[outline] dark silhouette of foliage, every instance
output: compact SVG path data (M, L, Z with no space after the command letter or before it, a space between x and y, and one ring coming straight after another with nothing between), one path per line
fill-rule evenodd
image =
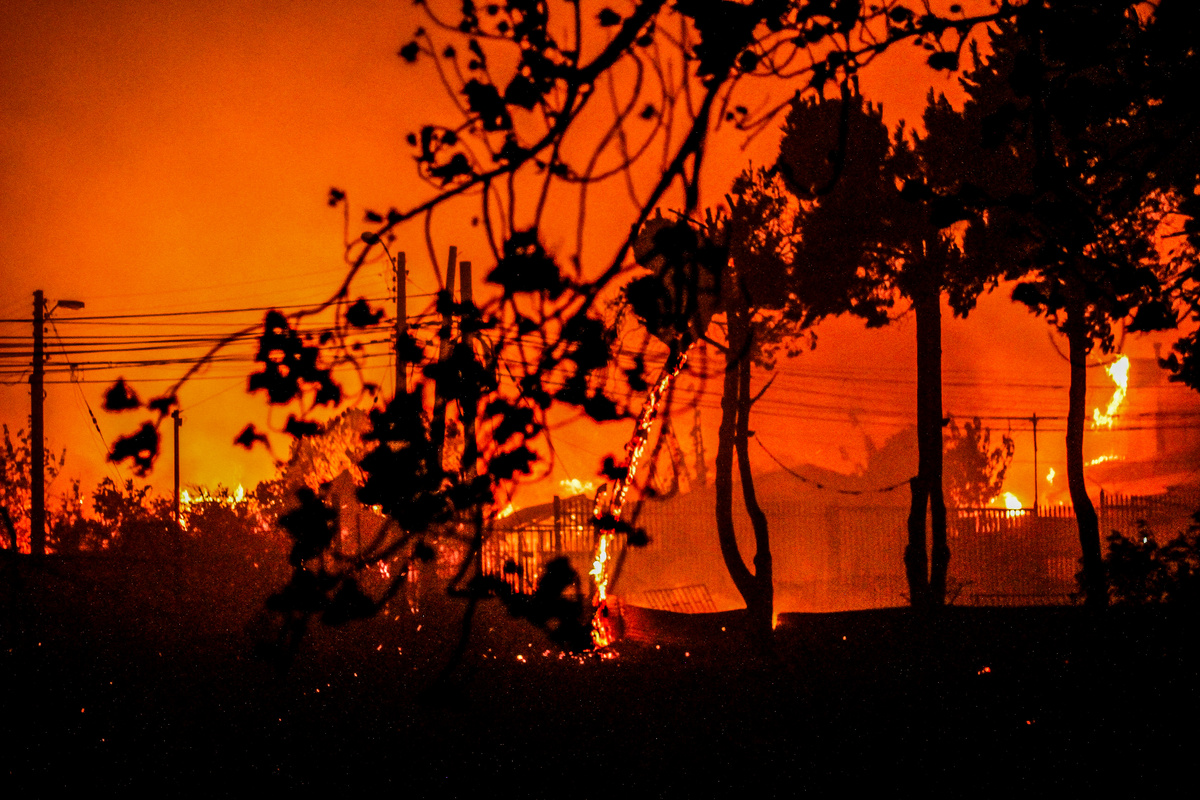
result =
M6 549L28 551L30 530L32 452L28 434L22 429L18 430L14 439L7 425L2 425L3 441L0 445L0 508L4 513L4 519L0 521L0 538ZM50 485L59 474L65 462L65 449L56 456L49 448L45 448L46 485Z
M908 137L903 124L891 135L883 123L881 111L848 87L838 99L796 99L789 114L776 168L805 208L797 259L823 268L800 273L805 282L796 290L804 298L828 297L823 304L842 302L870 327L886 324L899 298L908 301L916 319L918 473L910 482L912 501L908 522L909 540L904 556L911 604L922 609L944 604L949 563L943 483L941 369L941 301L946 296L956 314L967 315L979 294L997 278L965 261L949 228L972 215L933 183L923 156L942 147L945 136L927 111L927 138ZM929 547L926 542L926 512L931 518Z
M178 542L169 499L153 497L149 486L136 487L131 479L120 485L106 476L97 486L92 495L92 508L100 523L110 534L114 547L125 554L146 558L168 559L172 548Z
M1200 515L1188 530L1160 546L1155 533L1144 521L1139 521L1136 535L1129 537L1113 530L1107 537L1108 549L1105 561L1111 600L1117 606L1170 605L1195 609L1200 606Z
M247 425L239 435L235 438L234 443L243 448L249 451L257 442L269 446L269 440L267 436L261 432L252 423Z
M980 419L975 418L964 423L960 429L957 420L951 419L945 431L944 462L944 478L950 505L959 508L983 508L1001 493L1007 471L1012 462L1015 446L1011 437L1004 435L994 449L991 444L991 430L983 427Z
M109 461L118 463L129 458L133 463L135 473L140 477L144 477L151 469L159 450L159 435L152 423L146 422L141 427L137 433L128 436L122 437L115 442L108 457Z
M632 416L635 388L648 386L643 370L632 370L627 387L610 385L615 341L598 308L601 297L629 276L629 251L656 209L675 204L684 222L697 216L708 139L719 123L736 136L753 136L787 109L787 100L774 100L758 115L736 100L743 84L777 85L787 98L798 88L819 92L832 82L843 83L895 42L915 41L932 53L957 52L976 25L1015 12L1007 3L978 16L897 11L907 4L779 0L710 3L639 0L620 12L585 15L576 7L511 0L483 8L467 2L446 18L424 3L430 22L400 48L399 58L439 79L463 115L457 122L423 124L406 137L432 194L404 208L366 214L371 229L346 241L347 275L327 303L289 315L270 311L259 334L258 370L247 384L274 405L289 405L289 432L300 440L321 434L311 412L346 400L336 373L359 369L349 331L376 313L350 303L350 282L393 239L399 226L421 218L430 229L434 211L474 201L493 265L481 271L500 291L493 301L455 303L448 279L433 310L447 321L428 350L411 343L400 357L436 386L432 415L421 386L373 411L358 500L384 509L386 530L349 561L313 555L273 604L291 615L291 633L302 633L305 617L343 592L356 599L350 581L381 558L411 558L417 538L470 528L450 590L474 602L495 591L479 578L479 553L497 497L508 496L513 478L537 469L543 449L533 441L547 433L546 416L557 405L575 407L597 421ZM662 306L663 328L691 327L689 305L705 306L710 288L727 308L729 349L745 369L734 370L739 401L748 412L750 358L767 365L816 311L759 320L754 336L742 335L753 306L783 285L759 270L756 258L777 259L750 229L778 198L761 203L743 186L727 221L710 220L697 244L720 242L712 253L681 254L675 244L662 247L682 267L703 263L702 292L680 295L690 279L686 273L641 307ZM629 188L628 232L597 257L587 252L588 211L598 202L588 189L603 183ZM170 409L158 406L135 444L121 439L112 454L147 468L157 450L157 429ZM552 254L544 245L547 227L563 225L558 197L578 192L575 246ZM311 486L312 529L291 518L306 557L325 537L320 488ZM315 341L303 332L303 320L328 308L338 313L339 329ZM331 188L327 200L350 220L347 193ZM488 430L474 427L481 409L491 411ZM748 432L745 412L738 423L742 456ZM375 602L399 590L404 569ZM639 189L633 175L647 169L653 180ZM173 399L193 368L166 394ZM458 336L450 329L450 314L461 320ZM430 259L443 280L430 235ZM242 444L258 441L253 432L243 431ZM441 409L456 409L457 420L448 420ZM464 433L448 442L445 429Z
M364 328L377 325L382 318L384 313L382 309L371 309L365 298L361 298L348 308L346 319L349 325L356 328Z
M1083 470L1086 370L1092 352L1112 352L1123 324L1133 323L1140 331L1173 324L1173 316L1165 312L1174 264L1163 258L1156 242L1172 206L1154 172L1160 132L1146 127L1144 110L1155 99L1145 93L1145 54L1141 48L1157 25L1152 15L1144 21L1128 3L1063 2L1030 5L1020 16L998 25L990 40L991 54L985 59L973 50L975 65L962 79L969 96L963 115L939 114L957 147L930 154L933 172L965 202L984 208L984 215L964 233L964 250L969 260L985 263L984 270L1021 280L1012 297L1049 321L1067 339L1071 369L1067 431L1068 485L1079 526L1087 603L1097 609L1107 602L1097 515L1086 491Z
M105 392L103 406L106 411L113 412L135 409L141 407L141 402L136 393L122 378L118 378L115 384Z

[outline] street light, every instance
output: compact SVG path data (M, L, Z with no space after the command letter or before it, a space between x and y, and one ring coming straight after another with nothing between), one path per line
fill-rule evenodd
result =
M44 363L45 359L43 340L45 324L54 310L60 307L70 310L81 310L86 305L80 300L59 300L46 312L44 293L38 289L34 294L34 328L33 367L30 379L31 391L31 527L30 548L32 556L45 556L45 462L44 439Z

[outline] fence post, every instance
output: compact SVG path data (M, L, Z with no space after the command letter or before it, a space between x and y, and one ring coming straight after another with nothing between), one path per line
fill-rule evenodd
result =
M562 512L560 496L556 495L553 498L553 546L556 555L562 555Z

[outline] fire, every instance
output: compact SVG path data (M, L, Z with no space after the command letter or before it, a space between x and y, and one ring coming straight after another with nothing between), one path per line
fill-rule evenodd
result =
M1115 421L1115 415L1126 396L1128 388L1128 380L1129 360L1127 356L1123 356L1105 368L1106 372L1116 386L1112 397L1103 415L1099 408L1093 409L1093 427L1101 427L1112 428Z
M650 429L657 415L658 408L671 382L682 368L686 360L686 350L672 351L658 380L651 389L641 410L633 435L626 446L626 472L609 494L611 498L607 512L616 520L620 520L626 494L633 480L641 456L649 439ZM614 636L606 621L607 591L612 576L609 570L615 535L611 533L600 533L597 539L596 552L590 574L595 581L596 593L592 637L596 648L605 647L613 642ZM598 519L605 515L597 494L594 516Z
M516 510L513 503L509 502L505 507L496 513L496 519L502 519L513 514Z
M1055 468L1051 467L1048 472L1046 476L1046 481L1051 484L1053 484L1056 474Z
M1107 454L1095 458L1087 462L1087 466L1091 466L1110 461L1118 460L1118 456L1114 454Z
M565 479L559 481L560 488L566 492L570 492L576 495L589 493L594 491L596 487L592 482L585 482L578 479Z
M1008 511L1007 516L1011 517L1018 516L1024 513L1022 501L1009 491L1004 494L1004 500L1005 506Z
M217 491L214 493L204 486L197 487L195 496L185 489L180 491L179 501L182 518L181 524L185 531L188 527L187 518L194 505L214 504L227 507L231 509L250 503L251 499L241 484L232 492L218 484Z

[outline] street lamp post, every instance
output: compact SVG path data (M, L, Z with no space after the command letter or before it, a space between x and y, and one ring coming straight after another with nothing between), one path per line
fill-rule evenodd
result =
M44 437L44 326L50 315L58 306L75 311L84 308L84 302L71 300L60 300L47 312L43 292L38 290L34 292L33 361L30 379L31 393L31 507L30 516L31 528L30 549L33 556L45 556L46 532L45 505L45 460Z

